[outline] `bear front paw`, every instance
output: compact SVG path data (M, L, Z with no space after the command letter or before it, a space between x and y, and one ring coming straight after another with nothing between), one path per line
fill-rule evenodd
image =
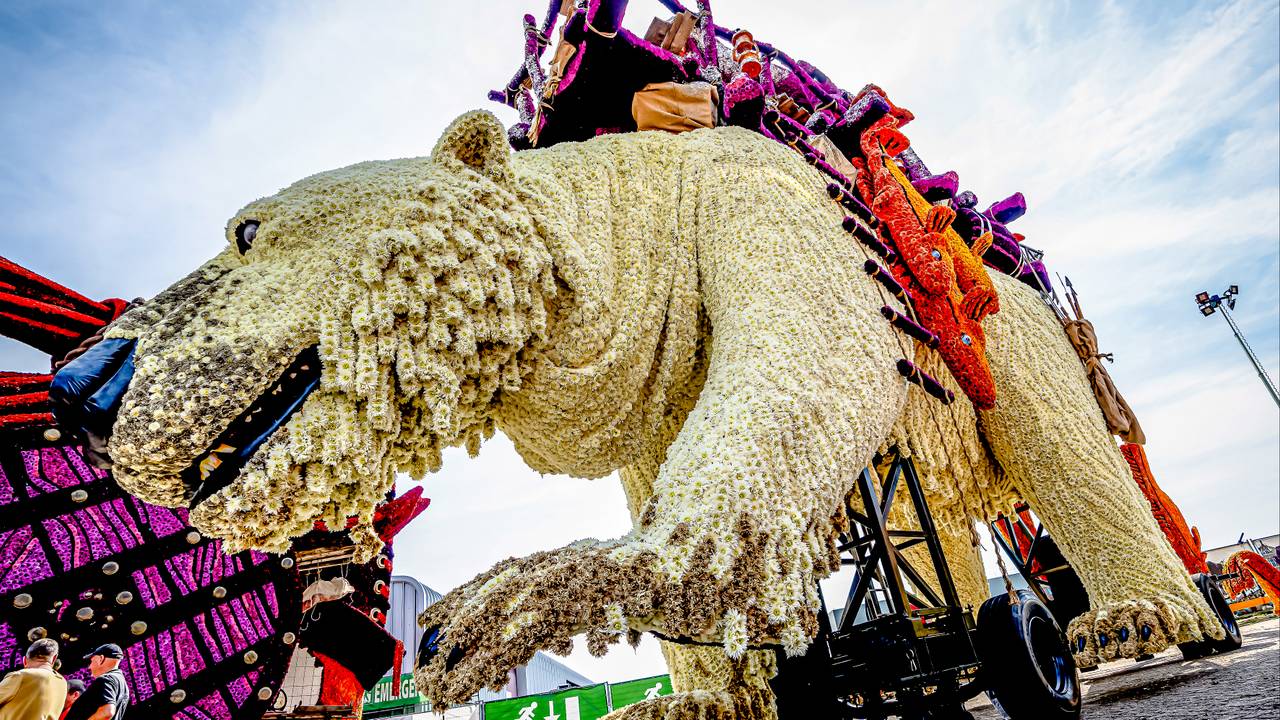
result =
M1142 655L1159 653L1172 645L1202 636L1199 624L1188 620L1172 606L1163 600L1139 599L1110 604L1103 608L1089 611L1072 620L1067 629L1068 641L1078 666L1086 668L1121 658L1135 658Z
M435 703L461 703L483 687L498 687L506 682L508 669L527 663L540 648L567 655L574 635L585 633L589 651L602 656L611 644L626 638L637 643L641 632L652 631L664 637L722 645L727 656L738 659L751 646L780 644L792 653L803 652L816 629L816 575L812 560L804 561L814 545L800 534L758 531L745 515L736 523L713 521L699 532L680 522L672 533L639 533L609 542L584 541L558 550L505 561L431 605L418 619L425 630L415 673L420 690Z

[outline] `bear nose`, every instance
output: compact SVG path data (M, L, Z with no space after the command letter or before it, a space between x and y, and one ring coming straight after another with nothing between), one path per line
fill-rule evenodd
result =
M87 440L86 456L97 466L103 469L110 469L110 460L105 451L122 399L134 373L133 354L135 341L114 338L103 340L64 366L54 375L49 392L53 413L61 425L81 431Z

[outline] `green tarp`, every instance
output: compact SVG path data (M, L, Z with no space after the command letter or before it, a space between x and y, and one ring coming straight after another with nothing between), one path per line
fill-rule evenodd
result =
M645 700L672 694L671 682L668 674L624 682L609 684L613 709L618 709Z
M546 694L485 703L484 708L484 720L597 720L609 712L605 684L590 686Z

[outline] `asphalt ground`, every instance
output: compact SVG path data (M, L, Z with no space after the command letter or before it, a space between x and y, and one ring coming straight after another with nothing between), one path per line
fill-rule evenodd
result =
M1091 720L1280 720L1280 619L1273 618L1266 621L1242 626L1243 646L1234 652L1186 662L1177 648L1170 648L1149 660L1138 662L1127 660L1103 664L1098 669L1081 675L1084 704L1082 717ZM966 704L977 720L997 720L1002 717L983 696Z

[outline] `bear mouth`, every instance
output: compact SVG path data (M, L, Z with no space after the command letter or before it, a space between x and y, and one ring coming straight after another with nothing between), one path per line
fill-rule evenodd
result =
M236 480L245 465L273 433L297 411L321 380L321 365L317 346L311 346L300 353L274 383L229 424L219 436L181 475L188 499L188 507L193 508Z

